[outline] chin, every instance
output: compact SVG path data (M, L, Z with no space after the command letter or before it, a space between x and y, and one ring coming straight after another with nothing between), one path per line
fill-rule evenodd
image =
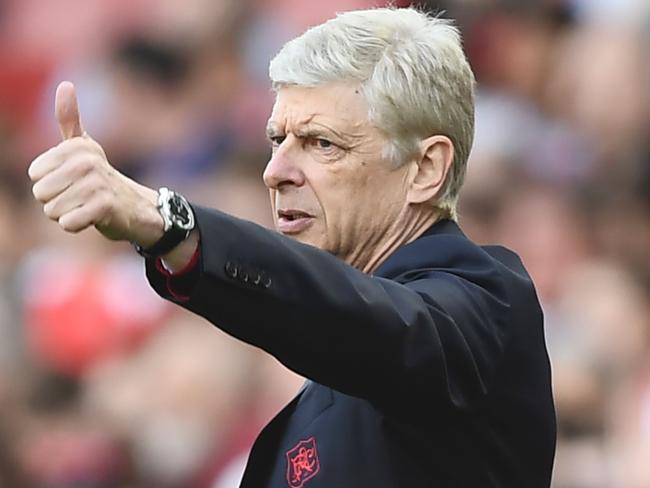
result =
M296 240L304 244L310 245L322 249L322 247L319 242L308 235L296 235L292 236L289 236Z
M309 232L304 234L299 234L291 236L290 237L304 244L329 252L328 246L327 246L325 241L317 236L309 235Z

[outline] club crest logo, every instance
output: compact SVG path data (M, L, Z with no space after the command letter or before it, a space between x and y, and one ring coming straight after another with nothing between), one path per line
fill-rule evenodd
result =
M298 444L286 453L287 461L287 480L290 488L302 488L308 480L312 478L319 472L320 466L317 451L316 441L313 436L308 439L300 441Z

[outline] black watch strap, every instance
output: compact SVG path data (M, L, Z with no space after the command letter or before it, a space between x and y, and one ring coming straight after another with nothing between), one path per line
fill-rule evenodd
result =
M138 245L135 245L136 251L145 258L155 258L168 253L172 250L188 237L190 231L176 227L172 227L154 245L146 249L145 249Z

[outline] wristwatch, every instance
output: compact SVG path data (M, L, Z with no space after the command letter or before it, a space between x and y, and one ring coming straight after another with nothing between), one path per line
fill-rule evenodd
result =
M158 241L149 248L145 249L134 243L137 252L146 258L154 258L166 254L188 237L195 225L195 220L193 211L187 200L181 195L165 187L161 187L158 191L158 195L157 208L164 221L164 234Z

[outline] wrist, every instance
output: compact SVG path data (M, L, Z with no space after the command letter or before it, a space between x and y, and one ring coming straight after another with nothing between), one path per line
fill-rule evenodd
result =
M147 258L156 258L170 253L190 236L195 224L193 208L181 194L162 186L158 191L156 201L156 210L163 223L161 237L151 244L151 238L160 234L160 221L151 219L152 194L147 191L147 196L142 200L148 203L146 211L142 211L142 220L146 223L142 228L145 239L142 238L137 242L133 242L138 253ZM138 242L148 243L146 246ZM151 228L156 229L152 232Z
M132 243L146 249L152 246L162 238L164 234L164 220L159 211L158 206L158 193L154 190L137 184L135 190L140 196L139 203L135 205L130 227L131 227Z
M160 257L163 264L172 274L176 274L186 269L191 262L199 256L200 235L196 227L190 234L187 239L182 242L170 252Z

